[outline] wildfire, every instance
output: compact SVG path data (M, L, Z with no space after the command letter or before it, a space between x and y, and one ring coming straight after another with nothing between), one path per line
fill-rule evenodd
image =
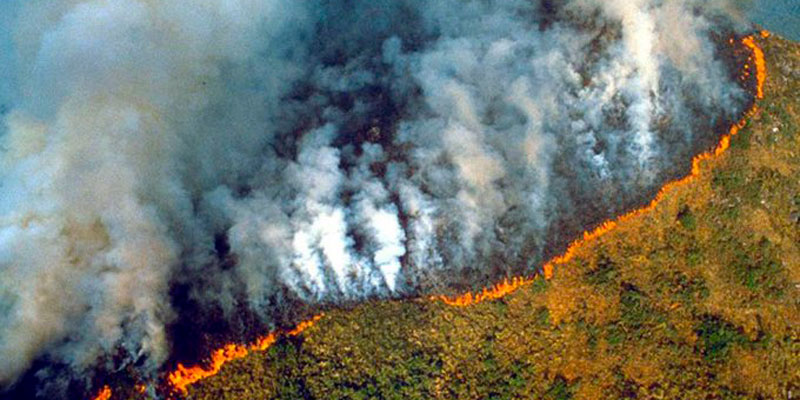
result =
M246 357L250 352L267 350L270 346L276 342L281 333L279 332L274 332L257 339L255 342L248 346L237 344L228 344L216 350L211 354L208 367L200 365L187 367L179 363L176 370L172 372L168 375L168 382L175 389L185 394L188 386L198 381L217 374L225 363ZM293 329L284 333L287 336L297 336L320 320L324 314L320 314L307 321L302 322Z
M544 279L551 279L557 265L564 264L572 260L580 247L614 229L620 224L651 211L676 187L685 185L699 178L701 162L720 156L729 148L731 137L737 134L747 123L747 119L757 112L757 106L755 105L747 111L742 119L732 126L727 134L723 135L715 149L699 154L693 158L690 174L681 179L665 184L651 202L645 206L604 222L592 230L583 232L583 237L572 242L563 254L555 257L544 264L542 269ZM513 292L522 287L532 283L536 277L517 277L484 289L479 293L475 294L469 293L453 297L441 296L431 298L453 306L464 307L479 303L484 301L497 299ZM763 51L756 42L753 36L748 36L742 39L742 44L751 50L753 54L748 60L753 63L756 69L756 97L761 100L764 96L764 85L767 77L766 64ZM762 31L761 36L766 39L771 34L767 31ZM749 69L750 65L745 65L745 70Z
M676 187L688 184L699 177L701 163L721 155L729 148L731 137L737 134L747 123L747 119L756 113L758 108L754 105L739 122L731 126L729 132L722 137L714 150L702 153L694 157L690 174L681 179L665 184L651 202L645 206L604 222L592 230L584 232L583 237L572 242L564 253L545 263L542 269L544 279L551 279L557 265L564 264L573 259L578 249L586 243L591 241L614 229L620 224L651 211ZM175 371L168 374L168 383L177 391L186 393L188 386L201 380L217 374L225 363L243 358L252 352L267 350L281 335L290 336L297 336L320 320L324 314L320 314L297 325L294 329L283 332L274 332L259 338L250 345L228 344L211 353L207 366L199 365L187 367L179 363ZM468 293L454 297L442 296L431 297L432 300L439 300L450 306L464 307L490 300L498 299L534 282L536 277L515 277L489 287L476 294ZM764 54L752 35L742 39L742 44L749 48L753 53L749 60L756 67L757 99L764 98L764 85L767 75ZM112 395L111 389L106 384L92 400L109 400ZM764 39L770 36L770 32L762 31L761 35Z
M754 62L756 68L757 88L757 98L760 99L764 98L763 85L766 79L766 64L763 51L757 44L752 36L748 36L742 40L742 43L752 51L754 55L749 59ZM770 35L768 31L762 31L762 37L766 38Z
M109 386L105 385L100 391L92 400L108 400L112 397L112 392Z
M445 296L432 297L431 300L440 300L449 305L463 307L489 300L497 299L513 292L522 287L534 283L534 278L515 277L510 280L506 279L502 282L488 288L484 288L482 292L476 294L468 293L452 298Z

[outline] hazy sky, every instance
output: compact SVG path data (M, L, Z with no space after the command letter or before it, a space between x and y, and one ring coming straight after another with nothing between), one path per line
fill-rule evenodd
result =
M753 21L763 26L767 29L775 32L785 37L796 41L800 41L800 2L796 0L757 0L752 15Z

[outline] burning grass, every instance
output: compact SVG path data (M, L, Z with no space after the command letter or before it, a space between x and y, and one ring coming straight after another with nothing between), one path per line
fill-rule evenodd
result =
M271 335L267 345L238 346L213 354L206 366L180 367L168 376L173 388L188 389L187 399L300 398L496 399L509 398L584 399L637 397L654 398L756 398L785 398L788 392L800 390L800 230L800 138L797 131L797 79L784 84L779 75L767 82L768 99L757 104L761 111L751 113L752 123L735 125L714 151L695 158L690 177L666 186L651 204L588 232L543 269L552 279L517 278L479 292L435 301L370 302L349 310L333 310L306 335L298 335L305 327L279 337ZM767 73L756 44L764 42L769 64L781 61L800 64L798 48L778 39L751 39L743 42L754 51L756 76L763 80ZM730 156L716 158L728 149Z

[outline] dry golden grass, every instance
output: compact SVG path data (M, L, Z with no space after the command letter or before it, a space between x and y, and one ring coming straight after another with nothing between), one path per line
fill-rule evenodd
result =
M348 310L334 310L300 338L280 341L266 353L256 354L225 366L220 374L190 387L190 399L301 398L328 399L600 399L626 398L671 399L703 398L718 399L787 398L789 390L800 394L800 168L799 104L800 82L781 75L781 68L800 69L800 46L775 38L760 39L772 67L766 88L767 98L759 103L759 112L733 141L730 151L720 158L704 161L699 179L674 190L654 210L630 220L577 250L574 259L558 268L552 281L537 281L501 299L461 308L427 300L367 303Z
M800 46L774 37L760 40L770 67L765 99L758 104L760 110L732 141L730 150L722 157L702 162L699 179L673 189L655 209L628 220L611 231L575 250L574 258L557 269L551 281L538 280L505 297L467 307L455 307L427 299L365 303L350 309L333 310L300 336L281 339L267 351L225 364L218 374L189 387L189 399L605 399L628 398L657 399L787 399L789 391L800 395L800 140L799 82L781 71L800 71ZM115 387L115 396L137 398L132 388Z

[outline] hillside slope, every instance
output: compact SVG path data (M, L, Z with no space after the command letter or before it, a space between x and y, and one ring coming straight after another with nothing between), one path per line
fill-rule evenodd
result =
M765 100L758 102L759 110L732 141L730 150L722 157L703 162L700 179L674 189L654 210L626 221L610 232L578 248L574 259L558 268L547 283L541 279L501 299L466 307L452 307L436 300L375 301L347 309L333 310L301 335L281 339L267 351L225 364L219 374L189 386L189 399L532 399L608 399L612 398L715 399L789 398L800 393L800 122L800 46L775 37L759 40L767 56L769 71ZM115 389L115 397L125 398L124 392Z

